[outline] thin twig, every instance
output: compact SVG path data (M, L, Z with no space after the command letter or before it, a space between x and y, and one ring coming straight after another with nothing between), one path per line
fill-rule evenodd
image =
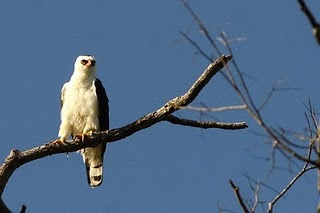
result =
M247 207L243 200L242 196L241 196L239 187L234 184L232 180L229 180L229 182L231 186L232 187L236 197L240 205L241 206L244 213L250 213L250 212Z
M205 129L212 128L216 128L228 130L233 130L244 129L248 127L246 123L245 122L227 123L222 122L204 121L200 121L185 119L179 118L175 116L171 115L170 115L166 117L165 118L164 120L169 122L175 124L186 126L196 127Z
M0 196L0 212L3 213L11 213L11 212L5 204L1 198Z
M265 187L269 189L275 193L276 194L280 193L279 191L265 183L258 181L257 181L252 178L246 173L242 175L244 175L244 177L245 177L250 181L254 182L256 185L260 185Z
M306 172L310 170L318 168L316 166L312 166L308 167L309 163L308 160L304 165L302 169L290 182L283 190L283 191L276 196L268 205L268 213L272 213L273 211L273 207L278 200L286 193L299 178ZM312 149L312 147L314 142L315 141L311 140L309 146L308 155L307 153L308 159L311 159ZM309 126L310 128L310 125Z
M278 200L288 191L301 176L306 172L310 170L318 168L315 166L309 166L311 167L304 168L297 174L283 190L283 191L274 198L275 199L271 201L268 205L268 213L272 213L273 211L273 207Z
M318 125L319 126L317 122L316 115L316 114L312 105L311 99L309 97L308 101L308 105L304 104L309 113L311 118L312 118L312 122L315 129L318 129Z
M208 107L200 107L188 106L181 108L184 109L197 111L204 112L220 112L234 110L242 110L246 109L246 105L234 105L232 106L226 106L214 108Z
M251 212L255 212L256 209L259 203L261 203L261 201L259 199L259 194L261 187L260 181L259 184L258 183L254 194L255 195L254 198L255 196L255 201L251 209Z
M284 191L282 195L285 194L298 178L303 175L304 171L303 170L308 170L319 167L320 169L320 161L311 159L309 153L307 157L300 154L293 149L288 141L282 141L285 139L283 137L279 137L279 134L272 128L266 124L260 113L260 111L266 103L262 103L262 107L257 107L254 102L248 87L245 81L243 74L240 69L234 58L233 57L232 63L234 66L239 80L235 79L230 70L229 66L226 66L227 75L221 73L226 80L230 83L232 87L238 95L241 101L246 107L249 114L256 122L269 136L273 141L273 154L277 148L284 156L288 158L289 163L293 163L291 158L293 157L302 161L305 162L305 166L306 165L299 176L290 183L288 188ZM213 39L212 39L205 26L199 18L185 1L183 1L185 6L194 18L202 32L204 33L210 44L212 44ZM222 40L231 55L233 55L232 50L229 43L225 33L221 33ZM238 199L241 206L245 212L248 212L248 209L243 201L241 197L236 195ZM216 45L213 43L214 50L220 55L220 52ZM230 180L230 183L237 193L238 189ZM311 113L314 123L316 123L314 113ZM273 204L282 196L279 196L275 202L268 206L273 208ZM315 165L311 167L306 167L309 163ZM265 100L269 101L273 91L270 96ZM239 81L241 86L237 86ZM317 31L319 32L318 27L317 25ZM197 44L195 45L192 46L197 46Z
M300 7L302 11L308 19L313 29L313 33L318 43L319 45L320 43L320 25L316 20L314 17L314 16L311 11L308 7L304 1L305 0L297 0Z
M25 213L26 211L26 206L24 205L22 205L20 212L21 213Z
M214 49L215 49L219 56L222 55L219 50L217 46L212 38L209 33L207 29L199 18L192 9L186 1L187 0L181 0L185 7L193 17L197 23L201 31L205 34L206 38L207 38Z
M240 70L234 58L233 57L232 63L236 69L236 71L240 80L241 84L244 89L244 93L236 87L233 87L239 96L241 101L246 105L247 105L247 111L256 122L257 124L263 128L272 139L276 142L278 147L282 150L279 151L285 151L294 157L302 161L307 162L311 162L313 165L320 166L320 164L317 160L308 159L304 156L301 155L295 151L289 146L283 142L281 140L275 132L266 124L264 119L262 117L259 110L254 103L248 88ZM221 34L223 39L226 41L228 50L229 50L229 53L232 53L232 50L230 46L227 42L227 37L226 39L225 34ZM232 82L236 81L233 78ZM226 66L226 69L228 69L228 66Z
M288 139L285 135L285 132L280 133L279 131L273 128L272 127L273 132L278 135L278 136L282 141L286 143L292 147L294 147L300 149L308 149L309 147L310 146L305 146L296 144ZM280 128L281 131L285 130L281 128Z
M214 60L208 56L195 41L194 41L185 33L181 31L180 32L180 33L191 45L195 47L200 54L201 55L205 58L210 62L211 62Z
M270 91L266 97L265 98L261 105L258 108L258 110L261 111L267 104L271 99L271 98L275 93L275 92L279 91L290 90L297 90L300 88L280 88L278 87L279 83L280 82L276 82L272 87Z

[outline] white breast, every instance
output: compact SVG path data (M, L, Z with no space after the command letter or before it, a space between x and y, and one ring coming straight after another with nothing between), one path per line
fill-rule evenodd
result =
M82 83L74 82L71 81L65 84L63 98L63 106L61 110L61 123L59 132L59 136L66 139L70 134L76 135L86 133L92 131L99 130L98 109L98 102L94 85L94 81L87 82L86 84Z

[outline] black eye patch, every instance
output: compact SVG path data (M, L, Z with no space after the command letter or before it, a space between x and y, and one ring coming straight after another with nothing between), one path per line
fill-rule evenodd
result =
M81 64L84 65L86 65L88 62L88 60L83 59L82 61L81 59Z
M95 66L96 62L95 60L92 60L91 63L92 66Z

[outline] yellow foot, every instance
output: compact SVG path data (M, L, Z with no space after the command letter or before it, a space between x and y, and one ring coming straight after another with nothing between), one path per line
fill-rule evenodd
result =
M86 135L91 136L93 133L93 131L90 131L85 134Z
M84 134L80 134L75 136L74 139L79 139L83 142L84 142L86 137L92 135L93 131L90 131Z
M64 143L65 142L60 139L56 139L58 140L51 141L51 143L60 144Z
M82 143L85 139L85 134L79 134L75 136L74 139L77 139L82 141Z

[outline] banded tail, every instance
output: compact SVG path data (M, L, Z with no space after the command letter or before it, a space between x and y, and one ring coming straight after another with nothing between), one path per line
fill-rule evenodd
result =
M85 148L82 152L83 158L86 168L87 179L89 186L94 187L100 186L103 180L103 157L104 151L101 146L103 146L103 144L99 144L101 145L93 148Z

